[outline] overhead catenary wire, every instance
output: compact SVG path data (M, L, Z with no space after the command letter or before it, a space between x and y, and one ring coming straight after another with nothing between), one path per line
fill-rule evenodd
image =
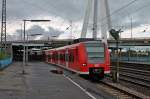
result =
M48 13L54 13L54 15L55 17L60 16L56 13L52 12L49 10L44 8L39 5L36 4L32 2L30 2L27 0L22 0L22 1L27 3L35 7L41 9L39 10L44 11ZM110 15L111 17L112 16L117 13L128 7L133 4L137 1L140 1L138 0L134 0L132 1L118 9L111 13ZM137 12L144 8L145 8L150 5L148 3L146 7L145 4L143 8L141 8L137 9ZM108 18L106 17L110 17L108 16L107 15L104 20L103 18L101 21L105 20L106 19ZM107 24L102 24L100 25L104 26ZM53 6L55 8L57 7L52 5L50 6ZM130 14L136 13L136 11L132 13ZM61 22L64 23L64 22L65 21Z
M134 0L132 1L118 9L113 12L108 16L107 16L104 18L100 20L103 21L109 17L115 14L128 7L137 1L139 0ZM42 11L49 13L54 13L55 14L54 16L56 19L57 15L58 17L59 15L53 12L48 10L49 9L44 9L44 8L32 2L26 1L27 0L22 0L22 1L31 5L35 7L40 9ZM56 6L52 5L50 5L54 8L56 8ZM64 23L63 21L62 23Z
M108 24L103 23L105 24L100 23L106 20L108 18L112 16L126 8L127 8L138 1L140 0L134 0L121 7L114 11L110 14L100 20L100 21L97 25L97 27L99 23L101 26L106 25ZM92 25L94 24L92 23L91 23ZM89 24L88 22L87 24Z
M118 9L113 12L109 15L100 20L100 21L104 21L105 20L109 17L110 17L124 9L135 3L137 3L135 2L139 0L134 0L132 1Z
M23 0L23 2L27 3L35 7L41 9L39 10L44 11L48 13L52 13L54 12L47 10L49 9L45 9L39 5L32 2L26 1L27 0ZM64 24L66 20L64 20L59 24L61 24L60 27L60 29L62 25L63 27L63 23ZM54 13L54 18L58 17L60 16L56 13ZM50 5L54 8L56 8L56 6L52 5ZM67 29L63 30L66 31L66 30ZM52 21L54 21L53 19Z
M149 4L147 4L135 10L133 11L135 12L131 12L131 13L124 16L124 17L127 16L132 15L140 11L145 8L149 7L150 6L150 2ZM103 24L99 23L100 26L102 27L107 25L107 23Z

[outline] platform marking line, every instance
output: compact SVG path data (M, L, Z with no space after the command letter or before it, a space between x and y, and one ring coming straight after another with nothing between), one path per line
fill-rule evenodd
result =
M75 82L70 78L65 75L62 75L71 82L78 87L86 94L93 99L98 99L92 95L92 94L87 91L85 90L87 89L85 89Z

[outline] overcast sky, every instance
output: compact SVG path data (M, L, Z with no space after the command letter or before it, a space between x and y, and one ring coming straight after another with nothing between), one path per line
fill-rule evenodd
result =
M37 33L41 33L44 35L36 38L39 39L47 39L53 36L58 36L58 38L78 38L80 35L82 27L87 1L88 0L7 0L7 31L9 35L8 38L17 40L20 39L21 33L20 29L21 29L22 20L25 19L48 19L52 20L51 22L43 23L33 23L29 22L26 24L27 28L27 33L32 34ZM108 0L110 7L110 13L112 13L117 10L133 1L135 1L135 2L121 10L118 11L118 12L111 15L112 24L113 28L117 29L122 28L124 32L122 33L122 37L130 37L131 33L131 28L130 30L131 24L131 18L132 16L133 26L133 36L136 37L150 37L150 24L149 26L150 20L150 15L149 11L150 7L150 0ZM73 31L71 35L70 31L70 29L66 30L66 28L70 26L71 20L73 24ZM90 23L89 26L89 30L93 29L92 28L92 23ZM0 8L1 8L2 0L0 0ZM98 26L102 22L98 21ZM92 35L89 31L88 36ZM100 31L99 33L99 38L100 36ZM1 9L0 11L1 14Z

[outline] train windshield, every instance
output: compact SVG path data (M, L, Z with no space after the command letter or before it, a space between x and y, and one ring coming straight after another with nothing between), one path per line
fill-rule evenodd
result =
M85 44L88 56L88 59L89 63L104 63L104 57L105 59L104 50L104 44L99 41L88 41L90 42L86 42Z

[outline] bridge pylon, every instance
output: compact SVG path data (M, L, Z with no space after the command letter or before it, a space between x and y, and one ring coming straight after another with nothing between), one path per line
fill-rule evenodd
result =
M87 6L85 14L84 21L81 34L81 38L86 38L86 36L87 32L90 19L91 15L93 16L93 29L92 27L93 34L92 34L94 39L98 38L97 37L98 31L98 26L100 26L101 30L101 37L104 42L107 42L107 34L112 27L111 25L111 21L109 7L108 0L88 0ZM98 12L100 12L100 17L98 17ZM110 34L109 37L110 38L112 38ZM99 22L101 24L98 24L98 20Z

